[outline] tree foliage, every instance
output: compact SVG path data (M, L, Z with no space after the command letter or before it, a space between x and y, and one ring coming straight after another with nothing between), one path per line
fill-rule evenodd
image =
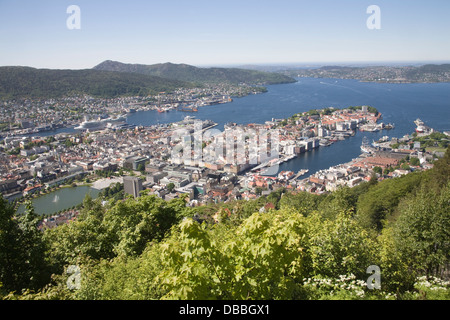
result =
M330 194L318 196L302 192L291 193L281 189L271 195L248 201L241 200L195 208L188 208L184 199L164 200L144 193L138 199L111 200L107 203L86 196L79 218L73 222L43 231L37 231L36 217L30 207L26 215L17 217L4 200L0 201L0 292L8 298L33 299L306 299L448 299L449 283L441 280L450 263L450 187L447 156L435 162L435 167L430 171L378 182L373 179L354 188L343 187ZM367 286L367 268L373 265L381 267L381 290L370 290ZM67 287L67 269L72 264L81 269L81 288L74 290ZM15 290L15 295L6 295Z
M391 179L385 180L379 183L358 198L357 203L357 217L365 227L372 228L381 231L386 220L392 217L401 199L407 195L415 191L424 176L421 174L411 173L396 179Z
M133 64L126 64L107 60L93 68L97 70L115 71L129 73L133 73L156 76L169 79L186 82L201 83L199 84L223 83L238 84L245 83L254 85L269 84L275 84L295 82L294 78L278 73L266 72L236 68L199 68L194 66L183 64L178 64L168 63L151 65Z
M37 229L38 219L30 203L27 203L26 213L16 218L14 216L14 209L2 198L0 198L0 282L4 290L8 292L21 292L22 289L32 289L36 290L40 288L48 282L50 277L45 259L45 246L43 241L41 232Z
M399 206L401 213L395 226L395 239L399 249L405 259L407 259L417 272L428 274L438 274L440 268L450 261L450 183L448 183L439 194L424 188L420 189L416 196L404 199Z

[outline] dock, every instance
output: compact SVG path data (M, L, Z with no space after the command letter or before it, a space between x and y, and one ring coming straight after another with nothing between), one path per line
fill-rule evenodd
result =
M309 169L303 169L299 171L294 177L294 179L297 179L302 176L309 172Z

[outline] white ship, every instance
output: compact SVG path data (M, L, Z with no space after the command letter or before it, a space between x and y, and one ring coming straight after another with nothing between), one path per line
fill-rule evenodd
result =
M416 132L419 133L429 133L433 131L432 129L425 125L423 121L419 119L418 119L413 122L415 123L417 127L416 128Z
M365 152L363 153L367 153L369 154L373 152L373 149L371 148L368 140L367 137L364 137L362 143L361 147L361 151Z
M326 139L322 139L319 141L319 145L322 146L329 146L334 143Z
M363 152L368 154L372 153L372 149L370 147L366 146L361 146L361 151L363 151Z
M110 126L113 124L123 122L127 121L126 120L126 116L119 116L115 118L110 118L95 120L86 120L79 125L79 126L75 127L76 130L100 130Z

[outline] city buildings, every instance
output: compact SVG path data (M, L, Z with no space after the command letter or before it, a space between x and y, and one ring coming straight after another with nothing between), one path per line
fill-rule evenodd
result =
M288 121L284 119L273 119L262 124L250 124L246 125L228 124L224 132L209 136L206 129L215 125L210 121L200 121L188 116L180 122L145 127L141 126L117 130L111 127L92 132L63 133L48 137L36 137L10 136L2 140L0 158L0 190L5 198L12 200L77 179L87 179L93 183L96 179L114 175L123 176L124 192L137 198L142 190L168 200L186 194L189 200L187 204L193 206L220 201L231 201L237 199L253 199L280 188L317 193L330 192L342 186L352 187L369 180L376 171L382 173L377 175L379 180L405 174L414 170L424 170L432 167L433 155L426 152L410 136L399 139L385 140L376 148L377 152L364 154L348 163L314 173L306 178L302 178L303 172L277 172L277 165L290 160L314 149L324 147L352 137L357 129L369 122L375 123L379 117L370 112L367 107L359 110L343 109L316 110L295 115ZM408 169L401 167L405 158L419 158L419 166L412 166ZM183 129L183 135L177 134Z

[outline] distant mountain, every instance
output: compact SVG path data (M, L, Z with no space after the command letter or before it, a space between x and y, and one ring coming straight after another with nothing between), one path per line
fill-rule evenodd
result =
M419 81L423 79L427 79L435 82L439 82L443 81L450 82L450 64L442 64L440 65L428 64L419 67L413 68L405 72L405 77L413 81Z
M113 71L135 73L156 76L174 80L204 84L224 83L235 84L245 83L251 85L264 85L296 82L293 78L283 74L236 68L219 68L215 67L209 68L201 68L185 64L179 64L167 63L150 65L138 64L127 64L115 61L107 60L94 67L93 70Z
M325 78L356 79L363 81L398 83L425 83L450 82L450 64L428 64L421 66L381 66L359 67L335 66L326 66L318 68L287 70L282 73L291 76Z
M192 87L192 84L181 81L134 73L123 73L107 71L87 69L83 70L62 70L38 69L27 67L0 67L0 99L29 98L54 98L61 97L73 94L86 94L98 97L109 97L144 95L154 94L163 91L170 91L180 87Z

